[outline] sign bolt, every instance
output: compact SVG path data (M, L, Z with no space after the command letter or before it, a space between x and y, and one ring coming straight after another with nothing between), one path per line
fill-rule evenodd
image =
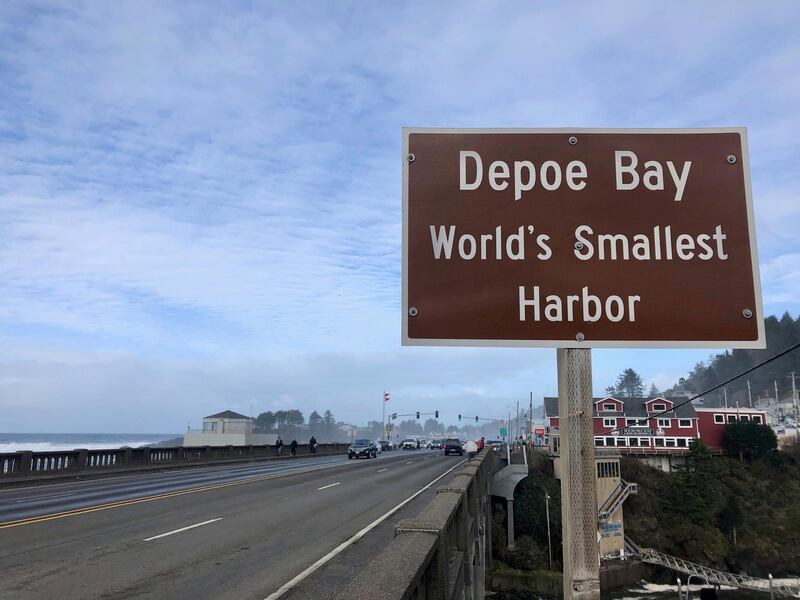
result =
M584 246L585 245L581 242L576 242L574 246L576 250L582 250Z
M748 308L747 308L743 310L742 311L742 315L743 317L748 319L752 317L753 315L752 310Z
M577 137L573 136L570 136L568 140L569 144L574 146L575 145L577 144Z
M583 333L579 332L576 335L576 339L578 342L582 342L585 340L585 336Z
M736 163L737 159L736 156L731 154L727 156L727 162L731 164L732 164Z
M415 156L412 152L407 155L407 159L409 163L410 163L414 162L415 158Z
M409 308L408 313L411 317L416 317L418 313L418 309L417 308L412 306L412 307Z

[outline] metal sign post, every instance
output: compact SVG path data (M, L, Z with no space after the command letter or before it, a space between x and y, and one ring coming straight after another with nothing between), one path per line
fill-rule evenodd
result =
M600 600L599 571L599 556L597 536L597 510L593 432L593 406L592 391L591 350L586 348L566 348L557 350L561 477L563 565L564 600Z

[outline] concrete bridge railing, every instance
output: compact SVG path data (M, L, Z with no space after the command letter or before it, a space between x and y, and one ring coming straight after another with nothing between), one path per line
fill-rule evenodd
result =
M416 518L402 520L395 526L395 537L379 555L366 565L349 586L336 597L342 600L401 600L454 599L477 600L484 598L486 576L491 556L491 536L490 499L492 474L500 464L494 452L487 449L468 461L449 483L437 488L435 496Z
M105 472L118 472L230 462L249 461L269 458L282 460L290 458L289 448L285 444L282 455L278 456L276 447L271 445L246 446L154 447L107 449L92 450L82 449L64 451L0 453L0 483L66 476L82 475ZM349 444L343 443L317 444L317 455L345 454ZM311 453L308 444L299 444L297 450L297 456L307 456Z

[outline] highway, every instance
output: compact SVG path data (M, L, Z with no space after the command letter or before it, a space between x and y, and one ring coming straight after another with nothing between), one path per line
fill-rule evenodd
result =
M266 600L333 597L340 586L390 539L395 520L416 514L439 486L449 478L463 459L428 451L384 452L378 460L352 460L339 456L315 457L281 461L210 467L112 477L31 487L0 489L0 599L162 599Z

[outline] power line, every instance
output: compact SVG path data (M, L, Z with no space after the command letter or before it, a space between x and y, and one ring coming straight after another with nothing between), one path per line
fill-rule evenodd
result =
M755 370L783 356L800 347L800 341L769 358L747 369L723 382L716 385L682 402L675 404L670 408L654 414L649 415L643 419L639 419L633 426L645 424L650 420L670 412L695 400L718 389ZM627 427L627 426L613 429L607 433L613 433L618 432Z

